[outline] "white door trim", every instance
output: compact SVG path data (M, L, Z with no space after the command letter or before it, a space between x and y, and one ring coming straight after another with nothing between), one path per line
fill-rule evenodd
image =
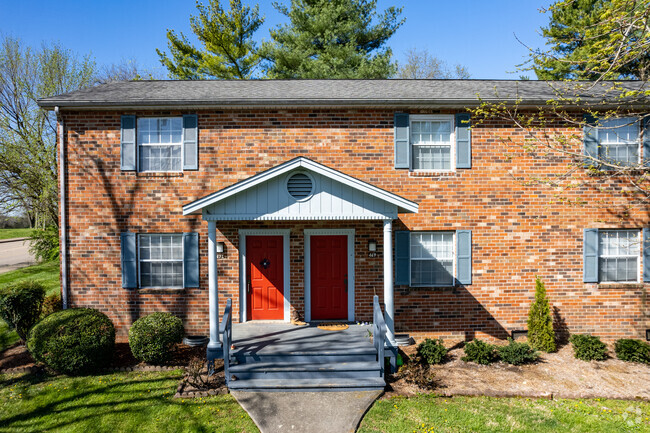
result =
M348 241L347 245L348 253L348 321L354 321L355 301L355 275L354 271L355 259L355 253L354 249L355 241L355 229L304 229L304 254L305 278L304 282L305 292L305 321L311 322L311 275L310 262L311 254L310 250L311 236L316 235L346 235Z
M284 315L283 322L290 322L290 229L239 229L239 240L240 280L239 284L240 308L240 314L241 322L245 322L249 320L247 316L247 305L246 280L247 275L246 262L246 236L283 236L283 275Z

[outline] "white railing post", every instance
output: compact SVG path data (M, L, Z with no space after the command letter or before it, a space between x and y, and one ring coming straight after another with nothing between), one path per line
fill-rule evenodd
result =
M392 220L386 219L383 224L383 256L384 296L385 318L387 329L387 339L392 346L396 346L394 334L395 329L394 324L394 297L393 274L392 236Z
M209 296L208 300L209 306L209 317L210 339L207 348L207 357L209 362L217 358L221 358L223 353L221 342L219 336L219 312L217 262L216 241L216 221L208 221L208 262L209 284Z

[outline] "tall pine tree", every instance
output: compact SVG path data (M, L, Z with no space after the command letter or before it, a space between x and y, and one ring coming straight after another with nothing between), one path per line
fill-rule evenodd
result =
M405 19L400 19L402 8L391 7L379 14L376 10L376 0L291 0L290 7L274 2L274 7L289 19L289 23L271 30L271 40L264 43L261 49L261 54L267 61L265 67L268 78L278 79L309 78L362 78L367 79L388 78L396 73L396 66L391 60L392 52L386 45L387 41L403 23Z
M207 7L197 1L198 16L191 16L190 20L191 28L203 46L201 50L192 45L181 32L179 36L172 30L167 30L168 46L171 58L164 52L157 50L161 63L168 69L170 77L178 79L247 79L252 77L260 61L253 35L265 21L259 14L259 6L252 8L242 5L241 0L230 0L230 11L225 11L221 6L219 0L210 0Z
M533 52L533 67L539 79L550 80L576 79L581 80L614 79L648 79L650 75L650 7L648 0L563 0L555 2L549 9L551 15L549 25L541 29L543 35L547 40L548 50Z

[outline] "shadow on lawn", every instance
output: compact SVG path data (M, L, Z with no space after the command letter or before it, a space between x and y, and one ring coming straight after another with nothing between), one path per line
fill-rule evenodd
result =
M59 428L108 414L121 414L141 412L143 406L148 402L167 405L177 405L182 403L171 399L174 390L165 385L161 387L161 382L180 379L180 374L178 377L172 376L147 379L132 379L99 385L95 383L91 384L85 383L80 384L70 383L67 387L73 394L67 397L59 398L57 394L51 396L52 401L25 412L9 414L6 418L0 415L0 424L5 428L25 429L32 425L25 424L38 418L50 416L56 420L62 420L52 424L48 424L47 429ZM28 374L8 379L0 380L0 387L27 387L45 383L54 377L45 373L38 374ZM36 395L49 392L54 394L56 390L41 389ZM116 405L132 405L136 406L116 410ZM163 391L169 389L172 393L168 396L160 395ZM100 378L99 376L85 376L81 379ZM32 400L34 396L26 396L24 400ZM74 392L78 387L85 390L78 392ZM99 401L92 401L92 397L97 397ZM132 389L135 385L139 389ZM93 413L86 413L90 409Z

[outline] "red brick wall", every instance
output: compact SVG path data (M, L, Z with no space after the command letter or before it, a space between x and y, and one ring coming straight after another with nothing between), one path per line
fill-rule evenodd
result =
M182 205L297 156L304 156L419 203L419 213L401 216L394 229L429 230L472 229L473 238L473 285L451 289L395 287L396 330L423 336L504 338L510 330L524 328L537 274L545 281L552 306L556 307L559 320L572 332L590 332L606 337L641 337L648 326L644 284L605 285L582 283L582 229L590 227L643 227L648 215L633 213L621 221L620 186L606 185L607 193L584 187L572 193L595 205L574 207L557 204L552 191L544 187L522 185L512 175L563 172L567 163L525 153L515 146L505 150L499 137L522 142L523 134L506 124L494 121L472 129L472 168L445 174L415 174L393 168L393 110L349 109L325 110L270 110L199 111L199 170L173 174L120 172L120 112L64 112L67 143L70 306L91 306L107 312L118 328L120 338L124 338L130 324L143 314L163 310L183 317L189 332L207 333L207 224L198 216L182 216ZM218 223L220 241L226 242L227 255L218 265L222 309L227 295L233 298L236 319L238 315L238 228L291 228L291 301L294 309L304 312L303 267L303 228L356 228L356 312L358 320L370 320L372 293L383 294L382 257L367 258L367 238L376 238L382 251L382 222L343 222L312 223L272 222ZM120 257L120 233L127 230L141 233L200 232L201 288L181 290L130 290L121 288ZM180 115L178 111L135 112L139 115ZM567 134L580 132L555 124L555 130Z

